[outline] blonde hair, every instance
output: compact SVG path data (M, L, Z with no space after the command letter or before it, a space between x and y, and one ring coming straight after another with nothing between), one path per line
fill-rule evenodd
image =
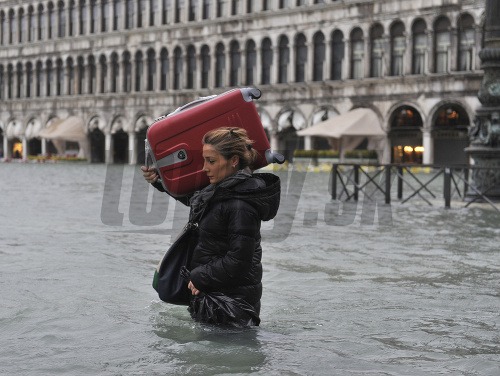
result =
M249 166L251 169L256 160L259 155L257 151L251 145L255 142L249 138L246 130L242 128L230 127L221 127L208 132L204 136L202 140L203 145L209 144L226 159L229 159L235 155L239 157L239 170Z

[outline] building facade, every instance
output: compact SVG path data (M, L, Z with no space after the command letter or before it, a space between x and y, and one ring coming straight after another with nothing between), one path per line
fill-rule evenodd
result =
M465 148L469 142L467 131L479 103L477 96L483 74L478 56L481 45L484 3L475 0L76 0L0 0L0 150L4 158L26 158L35 155L78 150L93 162L140 164L144 158L144 140L147 127L152 121L199 97L222 93L232 87L257 86L263 94L256 104L273 149L281 151L291 160L294 149L329 148L325 139L297 136L296 131L359 107L369 108L377 113L390 146L381 161L446 164L466 162ZM67 118L78 118L83 124L85 141L60 145L39 136L39 132Z

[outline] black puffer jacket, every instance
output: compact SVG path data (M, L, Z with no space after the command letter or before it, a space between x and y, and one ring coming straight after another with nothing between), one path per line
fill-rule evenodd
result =
M260 228L261 222L274 218L278 210L280 198L280 182L277 176L267 173L251 174L241 170L239 173L214 186L212 195L207 195L208 199L201 199L202 215L198 222L199 236L191 264L191 280L196 288L202 291L216 291L232 297L239 297L257 307L262 294L262 269L261 260L262 254ZM196 216L200 199L194 196L191 202L191 214Z

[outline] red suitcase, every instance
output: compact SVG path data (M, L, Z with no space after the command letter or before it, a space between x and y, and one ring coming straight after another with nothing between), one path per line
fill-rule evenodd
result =
M208 185L209 181L203 168L202 145L201 141L204 134L211 130L221 127L240 127L246 129L250 139L254 140L253 146L258 152L260 156L255 167L260 168L274 162L283 163L284 157L272 151L253 100L259 98L261 94L260 90L253 88L232 89L220 95L201 98L179 108L170 114L156 120L148 128L145 142L146 154L146 164L154 166L159 173L161 182L165 190L174 197L179 197L187 195Z

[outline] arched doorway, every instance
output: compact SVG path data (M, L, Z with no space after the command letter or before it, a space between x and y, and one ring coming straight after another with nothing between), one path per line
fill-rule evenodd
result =
M395 109L390 118L390 127L389 136L391 147L391 163L407 163L422 164L423 160L423 154L424 150L423 145L422 130L423 122L420 114L414 107L405 105Z
M90 147L90 163L105 163L105 135L100 129L96 127L90 131L89 135Z
M23 153L23 148L22 141L18 138L17 137L10 140L10 144L11 154L13 159L22 159Z
M121 129L117 130L112 136L113 140L112 145L113 143L113 163L128 163L128 134Z
M441 165L446 165L467 164L467 157L464 149L469 145L468 130L470 122L469 117L464 108L457 104L448 104L440 107L436 112L432 122L432 132L434 147L434 164Z
M324 150L339 149L338 139L330 139L323 137L317 137L311 136L311 149L316 150ZM313 114L312 119L311 126L313 126L336 116L339 114L335 111L326 107L322 107Z

